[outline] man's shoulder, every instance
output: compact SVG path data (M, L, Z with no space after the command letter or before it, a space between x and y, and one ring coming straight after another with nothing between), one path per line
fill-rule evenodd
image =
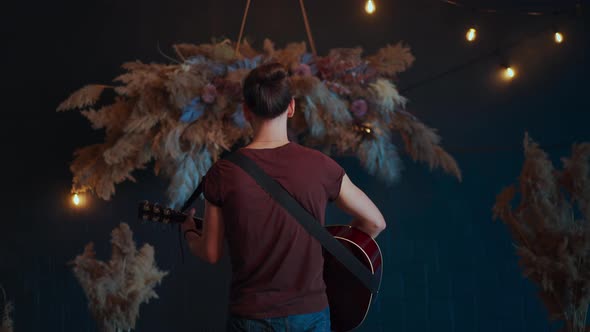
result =
M207 173L208 174L215 176L219 176L221 174L225 174L233 169L235 166L233 163L228 160L221 158L220 158L210 167Z
M292 143L295 149L299 151L297 152L300 153L306 156L307 157L316 158L320 160L332 159L328 156L328 155L318 150L304 146L300 145L296 143Z

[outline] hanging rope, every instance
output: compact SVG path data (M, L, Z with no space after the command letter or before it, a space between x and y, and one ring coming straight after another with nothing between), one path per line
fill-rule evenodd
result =
M314 57L317 56L317 53L310 26L304 4L302 0L300 0L300 5L309 43ZM243 16L241 27L235 50L236 56L239 52L239 49L243 35L245 27L246 20L248 15L249 9L252 0L248 0L246 6Z
M235 50L235 54L237 55L239 51L239 49L243 35L244 30L247 17L249 9L251 2L251 0L247 0L247 2L246 7L244 12L242 21L240 31Z
M303 17L306 30L311 49L314 56L315 57L317 57L317 53L312 35L311 30L304 5L303 0L300 0L300 5L302 12Z

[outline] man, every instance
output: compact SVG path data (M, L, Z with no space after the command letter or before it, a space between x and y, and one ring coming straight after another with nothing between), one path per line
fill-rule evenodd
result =
M201 236L192 231L194 208L182 227L192 253L210 263L216 263L222 255L223 239L227 239L233 274L231 283L228 331L330 331L329 309L323 278L323 259L321 244L310 235L243 170L229 161L220 159L205 176L204 195L206 199L203 230ZM289 142L287 134L287 120L295 113L295 103L291 95L287 71L279 64L271 63L255 68L244 81L244 112L254 131L253 142L238 151L255 161L264 171L277 181L320 222L324 224L325 211L328 201L335 201L338 207L354 217L353 225L375 238L385 227L384 218L372 201L350 181L342 168L334 161L320 152Z

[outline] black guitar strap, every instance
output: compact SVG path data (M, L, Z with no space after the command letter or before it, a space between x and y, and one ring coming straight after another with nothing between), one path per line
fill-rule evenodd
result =
M277 182L267 174L252 160L240 152L235 152L224 158L232 162L240 167L247 173L272 197L290 214L299 222L306 231L320 242L323 247L341 263L367 287L374 294L378 293L379 282L375 276L346 248L337 240L296 200Z
M191 207L198 197L202 194L203 190L203 184L205 179L203 176L200 182L195 190L183 205L180 210L180 211L184 213L185 212Z

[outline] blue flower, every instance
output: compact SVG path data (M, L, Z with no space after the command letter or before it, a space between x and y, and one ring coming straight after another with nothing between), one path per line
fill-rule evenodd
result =
M183 108L183 112L179 120L185 123L190 123L196 120L201 117L204 113L205 109L205 105L201 102L200 97L196 97L187 105Z
M228 72L231 72L240 69L253 69L255 68L261 63L262 59L262 55L259 55L255 57L250 59L248 58L244 58L246 59L239 60L232 64L227 67Z
M212 71L215 76L223 76L225 75L227 70L225 65L220 63L214 62L202 55L196 55L198 56L193 56L189 58L185 61L185 64L192 65L205 65Z
M227 72L226 67L225 65L218 63L211 63L209 67L215 76L225 76Z
M318 71L318 69L313 56L311 53L305 53L301 56L300 61L300 63L303 64L308 65L310 69L312 75L317 75Z
M243 108L241 104L237 105L236 110L232 115L232 119L237 126L241 128L245 128L247 124L247 121L244 114Z
M304 53L301 57L300 62L304 64L309 64L314 61L313 56L311 53Z
M196 55L198 56L193 56L187 59L186 62L187 63L191 65L195 65L207 63L208 61L208 60L205 56L201 55Z

